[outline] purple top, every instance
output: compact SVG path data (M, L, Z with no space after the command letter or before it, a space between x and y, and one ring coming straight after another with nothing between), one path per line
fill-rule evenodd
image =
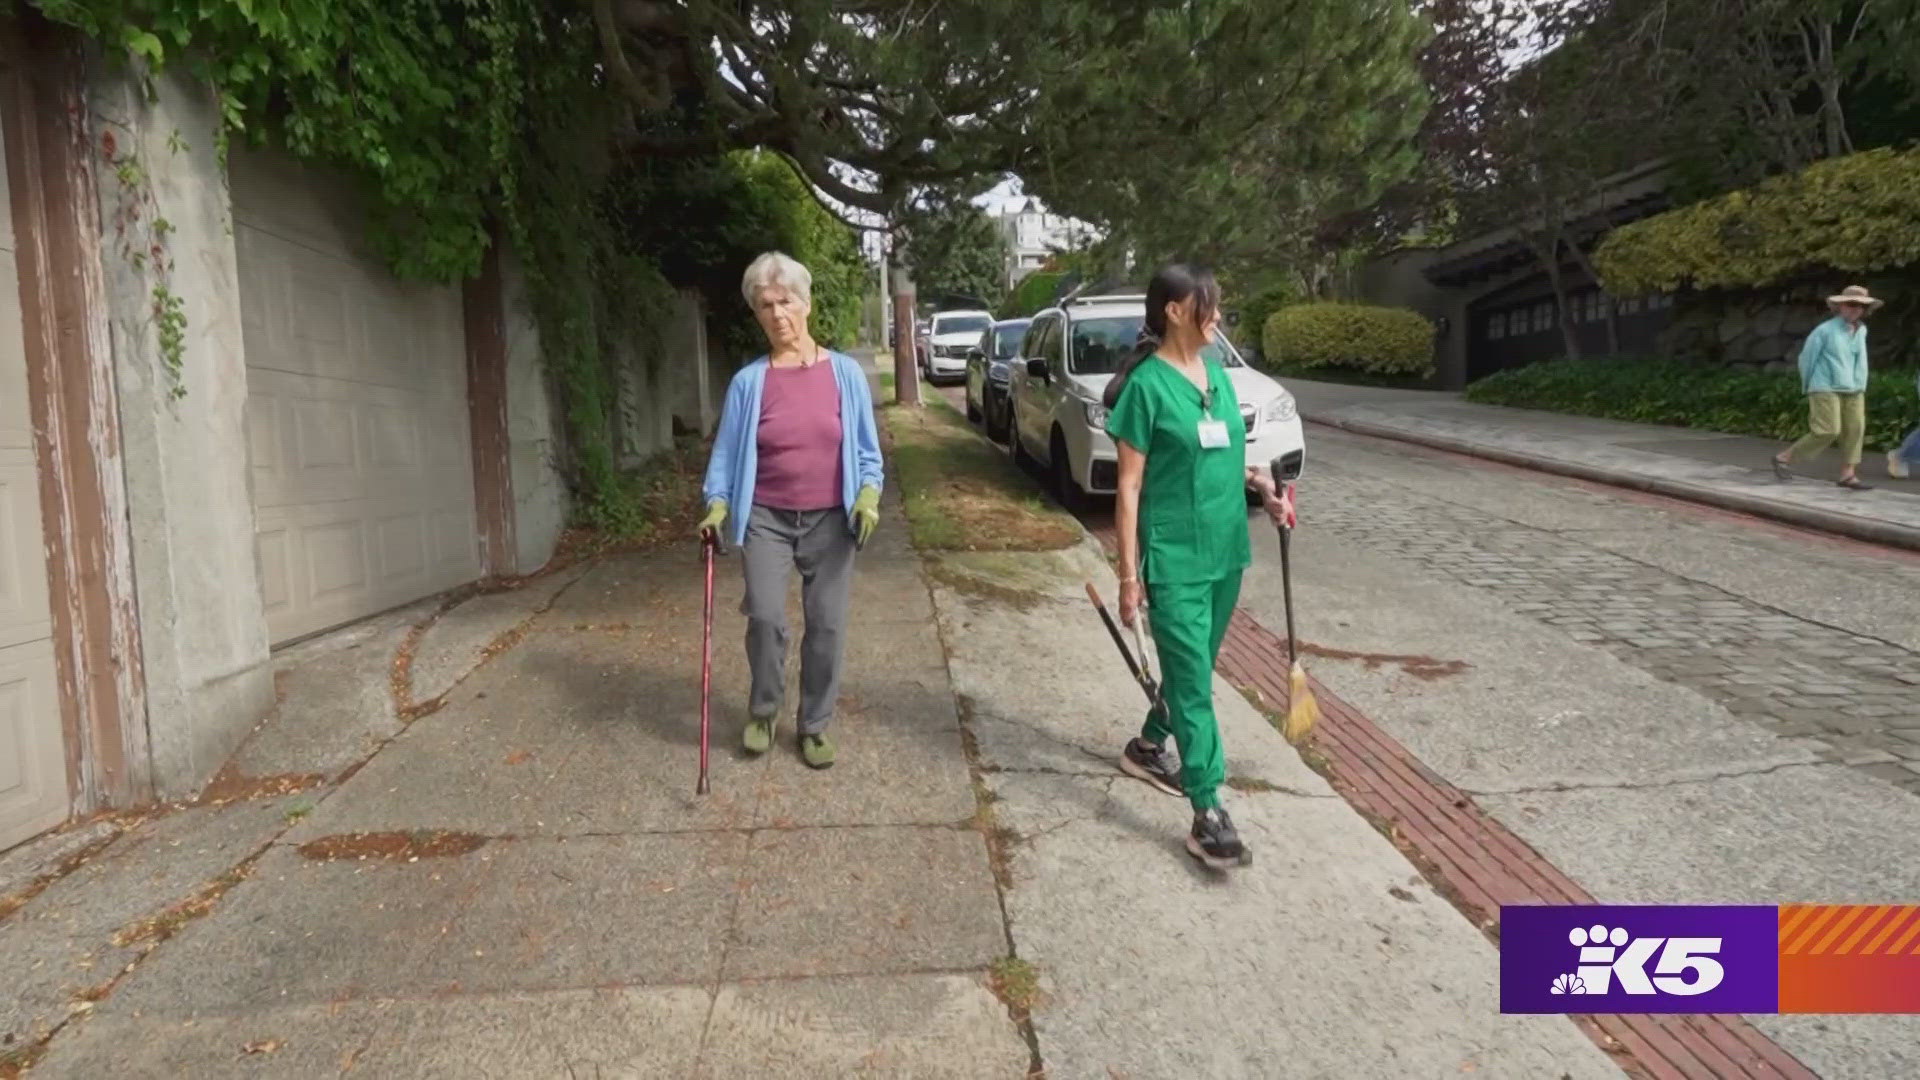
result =
M758 471L754 486L754 503L793 512L836 508L842 503L841 454L842 428L839 393L833 363L823 361L802 367L767 367L757 434Z

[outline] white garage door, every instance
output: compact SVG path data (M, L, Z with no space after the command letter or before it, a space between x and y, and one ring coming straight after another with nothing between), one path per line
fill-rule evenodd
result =
M4 163L0 163L0 850L64 821L68 810L65 746L59 712L46 573L46 556L28 394L14 236Z
M234 152L232 182L248 381L247 416L259 567L271 638L277 644L467 582L479 576L461 302L458 290L402 285L364 248L359 221L336 186L279 158Z

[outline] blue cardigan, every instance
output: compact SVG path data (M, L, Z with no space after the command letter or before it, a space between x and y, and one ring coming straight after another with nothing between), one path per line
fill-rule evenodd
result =
M735 547L744 543L757 475L757 436L768 358L763 356L737 372L729 385L703 485L703 506L717 498L725 500L729 509L728 531ZM883 487L883 464L867 374L857 362L840 353L829 353L839 391L842 427L841 456L844 507L852 528L852 507L861 486Z

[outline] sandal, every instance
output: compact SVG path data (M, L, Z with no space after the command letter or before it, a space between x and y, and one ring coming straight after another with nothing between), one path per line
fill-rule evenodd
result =
M1778 481L1789 481L1794 477L1788 465L1777 458L1770 458L1770 462L1774 476Z
M1856 477L1852 477L1837 481L1835 485L1845 489L1856 491L1860 491L1873 490L1872 486L1861 481Z

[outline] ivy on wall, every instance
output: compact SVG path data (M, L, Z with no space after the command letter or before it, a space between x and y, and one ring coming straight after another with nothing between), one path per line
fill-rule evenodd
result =
M597 81L599 52L585 8L523 0L31 0L48 17L77 27L111 52L124 52L149 74L166 66L210 87L221 106L220 153L233 136L282 147L304 160L339 168L362 183L369 211L369 240L401 279L451 285L475 275L496 233L514 243L567 430L567 468L584 524L624 534L639 530L642 510L616 463L614 423L617 342L661 363L657 333L669 319L675 285L702 288L728 328L751 325L738 298L738 275L754 252L777 246L812 264L816 275L816 324L826 342L851 340L864 273L851 232L819 207L781 159L751 155L698 160L662 169L615 155L613 137L624 106ZM170 289L155 296L155 332L176 387L186 337L183 311ZM146 257L170 265L162 237ZM737 355L753 354L745 337L730 340ZM703 201L710 213L688 214L687 202Z

